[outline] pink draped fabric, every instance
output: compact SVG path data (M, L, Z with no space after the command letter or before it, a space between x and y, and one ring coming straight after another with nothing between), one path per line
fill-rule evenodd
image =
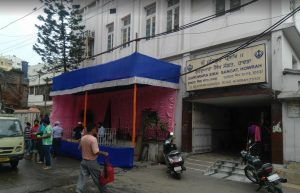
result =
M111 120L112 128L122 128L131 131L132 127L133 101L133 89L124 90L101 93L93 93L88 95L88 108L93 114L94 118L94 122L103 122L106 110L110 101L111 105ZM160 119L168 123L168 130L173 132L174 126L174 119L176 107L176 96L177 90L159 87L146 86L148 87L141 87L137 89L137 130L141 125L141 116L144 109L150 108L158 112ZM84 105L84 95L64 95L62 96L53 96L53 102L52 111L50 119L52 124L56 121L60 121L62 126L65 130L64 138L71 138L72 130L80 120L80 113L83 109Z

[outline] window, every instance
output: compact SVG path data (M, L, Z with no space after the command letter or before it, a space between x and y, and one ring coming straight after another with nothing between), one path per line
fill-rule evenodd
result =
M30 86L32 87L29 87L29 93L30 95L34 95L34 86Z
M93 37L89 37L87 40L87 49L88 47L87 51L87 55L88 57L92 57L94 54L94 38Z
M241 0L230 0L230 9L233 9L239 7L241 4Z
M108 24L107 27L108 36L107 39L107 50L111 50L113 48L114 36L114 23L110 23L112 24Z
M216 14L221 15L223 15L225 10L225 0L216 0Z
M168 0L167 18L167 31L172 31L170 30L177 29L179 26L179 0Z
M95 41L94 43L95 39L94 41L95 36L95 32L88 30L86 31L85 32L85 48L86 46L85 54L87 58L88 56L88 58L93 56L94 54L94 45Z
M130 43L126 44L123 44L129 41L130 41L130 24L131 16L129 15L127 16L126 17L122 19L122 27L121 32L122 38L121 36L122 41L123 47L124 48L130 45L128 44Z
M43 86L36 86L35 89L35 95L42 95L43 93L42 89L40 88Z
M146 16L146 37L154 36L155 34L155 22L156 16L155 18L156 8L156 4L154 3L150 5L146 7L145 6Z
M230 0L229 2L226 0L216 0L216 14L218 14L218 16L224 15L224 13L226 9L226 6L228 10L229 3L228 5L226 2L230 3L230 5L229 9L234 9L238 10L238 8L241 4L241 0Z

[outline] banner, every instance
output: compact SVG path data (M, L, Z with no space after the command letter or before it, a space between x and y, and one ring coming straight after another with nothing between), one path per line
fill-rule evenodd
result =
M187 91L199 90L203 89L241 85L257 83L262 83L266 82L266 51L265 44L254 46L243 49L224 59L220 61L207 66L203 68L200 67L205 65L214 60L226 54L226 53L219 54L187 61L187 72L191 71L198 68L201 68L194 72L187 74L186 85Z

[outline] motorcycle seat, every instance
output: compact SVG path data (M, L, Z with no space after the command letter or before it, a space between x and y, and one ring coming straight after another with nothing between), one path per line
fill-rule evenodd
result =
M175 150L171 151L168 155L169 156L175 156L180 154L181 153L177 150Z
M262 165L262 169L271 168L273 167L271 163L266 163Z
M256 169L258 169L262 167L263 163L260 159L256 158L252 160L252 162Z

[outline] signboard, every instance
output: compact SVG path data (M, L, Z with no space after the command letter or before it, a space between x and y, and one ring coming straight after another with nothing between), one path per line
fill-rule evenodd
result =
M227 57L220 61L207 66L201 69L201 67L218 58L226 54L226 53L219 54L201 58L187 61L187 72L197 69L199 69L191 73L187 74L186 85L187 91L191 91L196 90L212 88L232 86L237 85L241 85L257 83L262 83L266 82L266 49L264 44L259 45L243 49Z
M289 118L296 118L300 117L300 104L288 104L287 107L287 112L289 113L287 113Z

